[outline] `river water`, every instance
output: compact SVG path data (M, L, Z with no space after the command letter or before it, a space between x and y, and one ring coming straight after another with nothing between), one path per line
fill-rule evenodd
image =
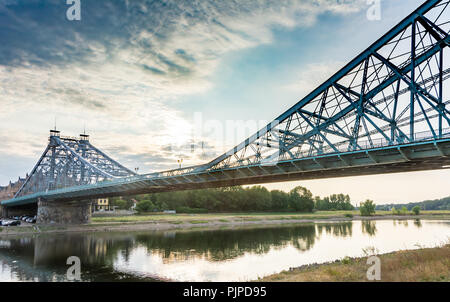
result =
M242 281L251 280L294 267L314 263L321 263L341 259L346 256L364 256L367 251L376 250L379 254L404 249L415 249L421 247L432 247L450 242L450 221L424 220L380 220L331 223L320 223L207 230L192 230L133 232L111 232L84 234L41 235L0 238L0 281L67 281L67 257L78 256L81 262L81 281L152 281L165 280L190 281Z

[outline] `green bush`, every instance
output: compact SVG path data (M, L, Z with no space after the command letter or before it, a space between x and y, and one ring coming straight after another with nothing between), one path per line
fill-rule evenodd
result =
M350 218L353 218L353 214L348 213L343 216Z
M416 215L419 215L420 213L420 209L421 211L420 206L415 206L412 208L412 212Z
M142 200L144 201L140 201L136 206L136 210L138 213L151 212L155 207L153 203L149 200Z
M347 265L352 263L353 262L351 258L349 256L345 256L341 261L341 263Z
M403 206L400 213L402 214L400 215L407 215L408 213L408 209L404 206Z
M396 208L394 206L391 210L392 214L395 215L400 215L400 211Z
M361 203L360 208L360 212L362 216L370 216L373 214L375 214L375 208L376 206L372 200L366 200L365 202Z
M118 199L118 198L116 199L112 199L111 201L111 205L116 207L121 210L128 210L130 207L127 201L122 199Z

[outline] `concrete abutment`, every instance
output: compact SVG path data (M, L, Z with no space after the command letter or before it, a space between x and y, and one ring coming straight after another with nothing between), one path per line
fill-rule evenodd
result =
M47 225L57 225L80 224L85 224L90 223L91 217L92 201L90 200L64 202L58 201L50 201L38 200L37 221L38 224Z

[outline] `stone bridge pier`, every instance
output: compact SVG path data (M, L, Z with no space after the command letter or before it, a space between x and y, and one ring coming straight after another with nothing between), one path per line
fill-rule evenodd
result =
M91 220L92 200L73 201L46 201L39 199L37 207L37 223L45 225L55 225L78 224L88 224Z

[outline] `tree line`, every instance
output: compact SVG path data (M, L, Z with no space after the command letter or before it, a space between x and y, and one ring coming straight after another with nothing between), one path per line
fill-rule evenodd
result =
M450 196L440 199L423 201L421 202L416 202L405 204L394 204L378 205L376 208L377 210L390 211L394 209L399 209L406 208L407 211L411 211L414 207L418 206L421 210L450 210Z
M315 210L353 210L354 206L351 203L350 196L342 194L334 194L330 196L322 198L313 195L308 189L301 186L297 186L289 192L285 192L280 190L269 190L262 186L254 186L245 188L240 186L222 188L194 190L171 192L149 194L111 199L111 205L116 206L122 209L129 209L133 204L133 200L137 201L136 211L141 212L152 212L168 210L175 210L179 213L201 213L224 212L311 212Z

